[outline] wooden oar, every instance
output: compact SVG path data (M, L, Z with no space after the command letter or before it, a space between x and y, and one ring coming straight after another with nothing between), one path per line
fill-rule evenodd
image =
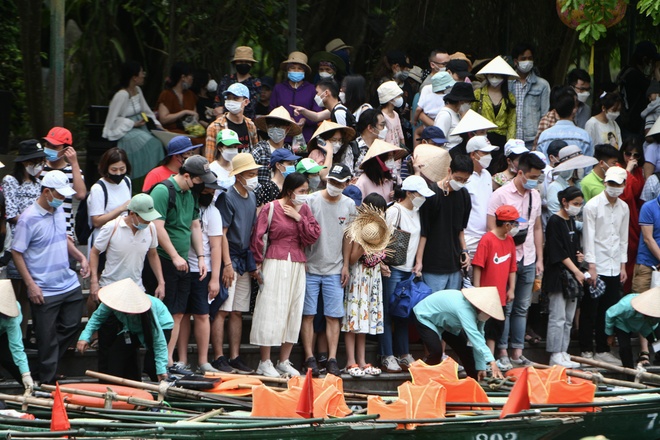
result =
M25 404L40 406L50 408L52 408L53 404L53 400L33 397L21 395L12 395L0 393L0 400L3 400ZM83 406L67 403L65 401L64 405L66 409L81 411L85 411L87 408Z
M174 386L170 386L162 382L158 385L140 382L93 371L88 369L85 374L103 381L110 382L159 393L159 395L167 395L188 398L198 400L210 400L218 402L236 405L248 408L252 408L252 403L222 396L211 393L186 389Z
M74 388L69 388L65 386L60 386L60 391L66 393L79 395L89 397L99 398L109 401L119 401L124 402L138 406L149 407L163 407L163 401L146 400L130 396L123 396L118 394L108 387L108 392L104 393L78 389ZM48 391L55 391L57 387L50 385L43 384L38 388ZM106 404L106 409L111 409L111 404L109 408Z
M592 382L596 384L602 383L610 385L639 389L647 389L652 388L645 385L638 383L602 377L602 374L579 371L572 369L565 369L566 375L592 381ZM533 363L534 368L548 369L552 367L546 365L537 363Z
M576 356L571 356L572 361L594 366L600 368L628 375L630 375L645 381L660 384L660 375L641 371L625 367L614 365L604 362Z

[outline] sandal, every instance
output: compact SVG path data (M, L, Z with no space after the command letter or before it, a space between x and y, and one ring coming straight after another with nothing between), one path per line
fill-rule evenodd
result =
M363 373L373 376L377 376L381 374L381 369L373 366L371 364L367 364L362 368Z
M542 340L540 336L536 335L525 334L525 342L526 342L531 345L534 346L538 345L541 341Z
M347 373L352 377L361 377L365 376L365 372L356 364L352 364L354 365L347 366L345 369L346 373Z
M639 354L637 361L637 364L639 364L643 366L648 366L650 365L650 361L649 352L647 351L640 351Z

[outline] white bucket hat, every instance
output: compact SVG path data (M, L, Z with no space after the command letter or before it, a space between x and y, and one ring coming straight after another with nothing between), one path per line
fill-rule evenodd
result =
M381 104L385 104L397 97L403 95L403 90L397 85L395 81L386 81L379 86L377 90L380 105Z
M593 157L587 156L584 155L580 147L573 145L568 145L560 150L558 155L559 161L557 165L553 169L553 173L557 174L558 172L573 170L593 166L598 163L598 160Z

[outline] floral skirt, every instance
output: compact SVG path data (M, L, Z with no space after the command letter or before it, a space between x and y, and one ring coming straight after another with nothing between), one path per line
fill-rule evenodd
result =
M365 267L362 263L358 262L351 266L349 281L345 289L344 302L345 315L342 321L342 331L347 332L371 334L380 334L384 332L383 315L382 284L380 266Z

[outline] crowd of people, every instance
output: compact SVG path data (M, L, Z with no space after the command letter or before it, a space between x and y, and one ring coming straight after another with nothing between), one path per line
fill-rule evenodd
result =
M237 46L232 62L234 72L215 81L211 73L176 62L153 110L140 90L147 74L138 62L125 62L102 135L117 144L101 156L98 179L87 193L71 132L56 126L40 140L21 141L13 172L2 181L7 235L3 260L10 282L0 282L0 340L3 366L27 387L34 385L22 347L36 346L39 360L38 380L50 384L65 372L58 369L59 358L74 344L81 353L93 346L99 350L99 371L139 380L144 372L153 380L190 374L188 344L193 331L199 371L294 376L306 371L358 377L405 371L415 359L408 345L414 333L423 341L427 363L441 363L448 343L469 375L476 378L532 363L524 354L526 343L540 339L529 319L534 302L547 314L546 348L552 365L577 368L567 351L575 327L582 357L633 367L632 337L640 336L639 364L651 363L649 344L660 318L660 153L660 56L652 42L641 42L615 82L592 85L591 75L578 67L568 72L566 84L551 87L534 65L535 49L529 44L516 45L509 56L478 61L460 52L431 51L427 70L413 65L403 51L389 51L369 81L352 70L351 47L337 38L311 57L296 51L280 64L282 82L250 75L256 61L251 47ZM249 342L261 349L259 365L248 365L240 355L245 313L252 313ZM420 279L431 293L402 313L395 297ZM367 334L378 337L379 359L366 359ZM300 342L305 355L302 366L290 361L293 346ZM79 277L90 278L89 297L85 305ZM344 341L347 363L337 364L339 341ZM148 349L143 368L138 363L140 345ZM78 331L85 306L89 316L82 334ZM618 339L620 358L609 351ZM271 347L280 347L274 364ZM81 203L73 216L73 197ZM85 255L75 243L89 245Z

